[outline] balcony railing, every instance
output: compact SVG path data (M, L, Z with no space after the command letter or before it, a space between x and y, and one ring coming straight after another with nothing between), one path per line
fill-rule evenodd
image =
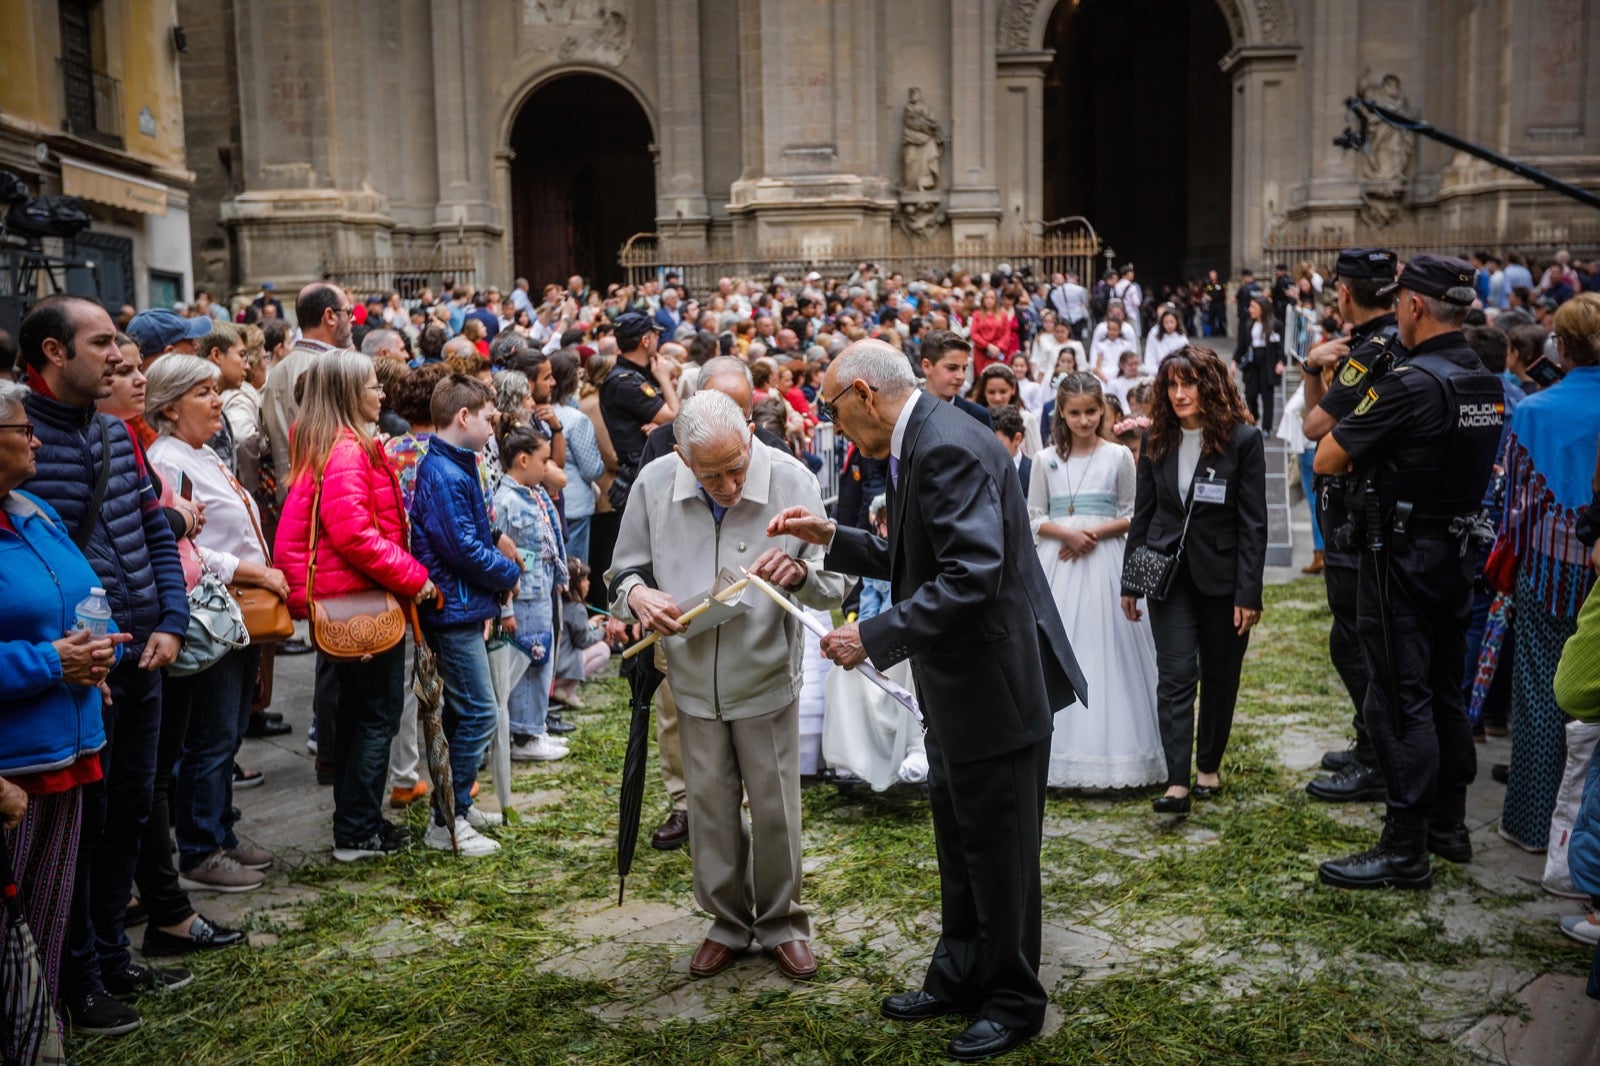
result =
M64 129L71 134L116 148L123 147L123 116L121 81L79 61L58 57L64 89L65 113Z

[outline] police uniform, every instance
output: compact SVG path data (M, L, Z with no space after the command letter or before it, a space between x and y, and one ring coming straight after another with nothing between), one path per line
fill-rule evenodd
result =
M1329 801L1382 799L1381 778L1361 714L1369 681L1358 638L1356 607L1360 535L1351 525L1346 499L1355 480L1341 475L1316 475L1315 487L1317 518L1324 535L1324 574L1326 595L1333 620L1329 636L1329 656L1352 702L1356 747L1347 759L1331 755L1324 765L1339 772L1334 778L1314 781L1306 788L1313 797ZM1338 423L1349 417L1369 390L1404 356L1395 315L1390 311L1352 328L1348 354L1335 365L1332 383L1318 406ZM1386 249L1353 248L1340 253L1334 275L1356 281L1393 281L1396 257Z
M652 421L666 402L659 385L648 372L620 355L599 388L600 412L618 460L618 468L607 496L613 510L596 512L591 522L590 565L594 573L603 573L610 568L611 554L621 525L621 516L647 440L643 427ZM629 311L615 319L615 335L619 344L631 351L653 327L649 316ZM604 582L592 582L590 602L602 608L607 602Z
M1438 335L1409 350L1406 363L1367 387L1353 411L1331 432L1364 483L1357 526L1362 531L1356 609L1360 644L1370 680L1362 714L1388 794L1388 822L1378 848L1321 866L1322 880L1343 887L1426 887L1431 881L1427 851L1463 861L1471 857L1464 822L1466 788L1475 775L1475 749L1461 693L1466 628L1470 614L1475 556L1470 542L1484 531L1481 501L1492 470L1504 417L1504 394L1498 377L1484 368L1459 331ZM1447 257L1419 256L1409 262L1397 285L1465 306L1473 300L1470 265Z

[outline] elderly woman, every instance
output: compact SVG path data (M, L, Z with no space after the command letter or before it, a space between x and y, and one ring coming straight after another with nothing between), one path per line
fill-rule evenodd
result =
M76 607L101 582L67 533L64 522L45 502L16 488L35 474L36 439L22 403L29 391L20 384L0 381L0 593L8 607L0 617L0 806L4 806L4 849L19 880L23 911L38 946L51 1002L59 991L59 972L76 867L84 785L102 780L98 753L105 743L101 707L104 681L127 634L96 637L74 625ZM0 1059L33 1063L46 1030L3 1028ZM7 912L0 908L0 940L6 935Z
M1576 630L1578 614L1595 580L1586 549L1577 536L1581 513L1592 499L1594 441L1600 436L1600 294L1584 293L1564 303L1554 317L1556 344L1566 375L1560 382L1519 402L1512 416L1505 452L1506 498L1504 533L1516 554L1514 633L1517 647L1512 676L1511 728L1513 748L1499 834L1527 851L1545 851L1565 767L1582 774L1582 759L1569 759L1568 740L1595 746L1589 727L1568 723L1555 700L1550 681L1565 643Z
M247 727L261 649L253 646L231 651L200 673L166 679L163 698L172 700L163 714L189 716L177 765L174 811L179 854L178 887L238 892L260 887L273 857L263 849L240 842L233 830L233 760ZM205 568L225 583L262 588L286 599L289 588L282 572L271 566L255 503L207 442L220 430L223 416L216 365L197 357L171 353L149 365L144 417L159 436L148 452L151 464L161 479L204 508L205 522L192 537Z
M431 599L438 593L425 568L407 551L407 523L397 474L368 429L377 419L383 394L370 358L353 352L320 357L305 374L306 387L291 443L291 486L275 543L291 587L289 607L298 618L308 614L307 576L313 530L316 525L316 595L326 598L381 588L403 599ZM382 807L389 751L403 708L405 647L398 646L369 659L335 661L338 695L332 732L335 805L333 820L335 860L348 862L395 853L407 844L404 832L383 818Z

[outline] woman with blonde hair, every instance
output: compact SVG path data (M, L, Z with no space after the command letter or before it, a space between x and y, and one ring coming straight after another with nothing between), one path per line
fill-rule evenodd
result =
M330 598L370 590L386 590L403 599L423 601L439 594L423 566L409 552L406 519L397 475L367 428L377 420L383 394L370 357L345 351L318 358L305 373L306 391L291 438L291 485L277 535L277 555L288 580L290 613L305 618L311 596ZM393 853L406 845L405 834L381 815L389 749L403 705L404 644L366 660L339 660L333 665L340 693L330 721L318 722L319 741L325 750L331 747L335 797L334 859L346 862ZM308 589L312 532L316 532L315 589Z

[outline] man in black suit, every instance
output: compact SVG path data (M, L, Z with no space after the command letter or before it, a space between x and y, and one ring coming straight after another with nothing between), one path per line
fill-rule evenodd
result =
M886 540L792 508L773 519L768 532L829 545L828 568L891 581L893 606L873 619L841 626L822 640L823 654L847 669L869 659L880 670L909 657L920 704L929 729L930 795L941 880L943 929L921 989L888 997L881 1006L886 1017L911 1022L955 1012L978 1016L949 1046L951 1057L968 1062L1007 1052L1040 1031L1047 998L1039 977L1041 911L1039 858L1053 709L1089 696L1033 547L1024 495L1010 458L992 433L928 392L919 394L904 356L879 341L858 341L827 370L820 399L835 424L866 455L890 460L889 533Z
M921 363L926 390L936 398L951 404L992 430L994 425L989 411L985 407L961 397L960 392L965 383L971 348L967 340L948 330L933 330L924 335L920 351Z

